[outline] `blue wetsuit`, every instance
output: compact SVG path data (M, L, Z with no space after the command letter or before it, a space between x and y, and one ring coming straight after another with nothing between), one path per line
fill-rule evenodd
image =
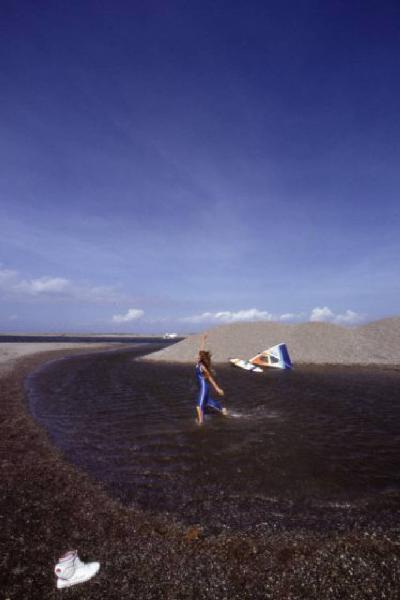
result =
M202 363L198 362L196 365L196 376L199 387L199 393L197 401L197 404L203 413L205 413L207 408L210 407L222 413L223 408L221 404L216 400L210 396L209 391L209 384L206 378L204 368Z

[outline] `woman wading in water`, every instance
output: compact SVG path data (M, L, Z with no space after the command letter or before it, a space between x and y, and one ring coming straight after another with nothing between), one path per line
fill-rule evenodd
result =
M220 402L212 398L209 393L209 384L211 384L215 390L220 396L224 395L223 389L219 387L212 375L211 362L211 353L205 350L205 341L207 336L203 334L201 341L198 357L198 361L196 365L196 376L199 387L199 391L196 408L197 414L197 421L200 426L204 420L204 414L207 408L210 407L224 415L228 414L226 408L222 406Z

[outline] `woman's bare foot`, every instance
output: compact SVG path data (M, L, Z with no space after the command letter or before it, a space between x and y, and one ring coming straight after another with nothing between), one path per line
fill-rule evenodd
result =
M203 423L204 417L203 412L198 405L196 408L197 419L196 420L198 425L202 425Z

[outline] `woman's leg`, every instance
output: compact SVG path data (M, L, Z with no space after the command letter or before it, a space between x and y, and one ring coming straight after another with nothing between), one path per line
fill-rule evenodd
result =
M209 406L211 407L222 414L226 415L227 413L227 411L225 407L223 407L221 403L213 398L209 396L207 400L207 406Z
M203 424L204 418L204 413L201 409L200 406L197 405L196 408L197 416L197 420L198 424Z
M204 420L204 411L206 406L208 402L209 391L209 387L205 380L206 379L202 379L200 384L200 388L197 403L196 409L198 424L202 424Z

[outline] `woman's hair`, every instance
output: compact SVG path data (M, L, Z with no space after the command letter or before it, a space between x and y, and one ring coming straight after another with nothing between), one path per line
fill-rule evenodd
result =
M200 350L199 353L199 361L203 363L205 367L209 370L211 369L211 353L210 351Z

